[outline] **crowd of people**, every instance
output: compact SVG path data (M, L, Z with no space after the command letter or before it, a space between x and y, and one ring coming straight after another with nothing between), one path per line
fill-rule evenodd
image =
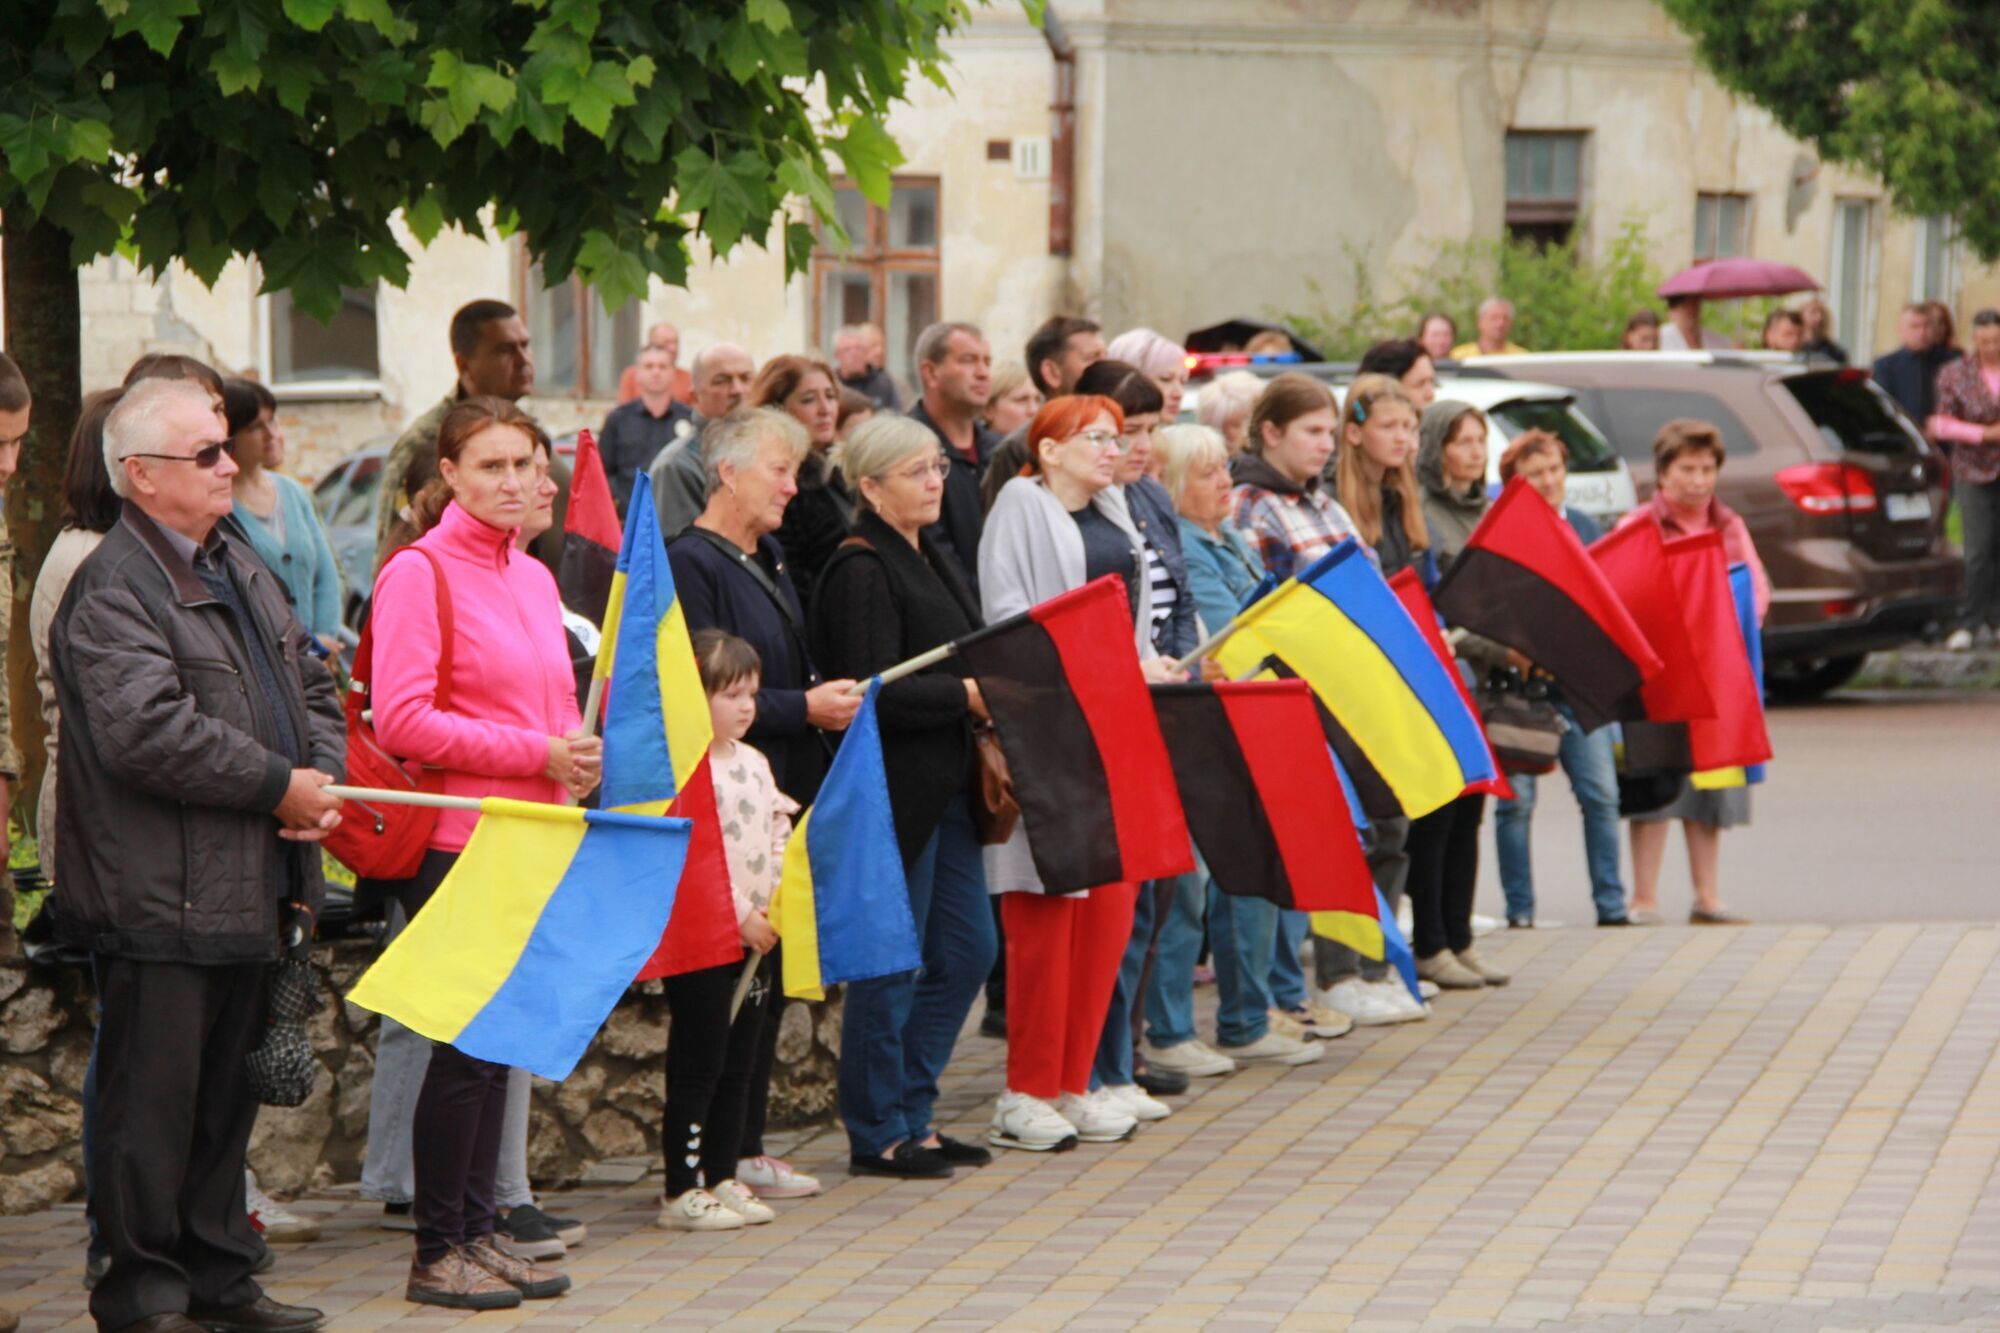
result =
M1168 337L1057 315L1001 367L978 326L942 321L916 336L907 404L871 328L842 329L831 361L711 344L681 374L674 328L652 329L598 446L616 504L649 487L712 716L711 762L742 946L762 959L737 1010L739 962L670 978L660 1227L704 1232L768 1223L778 1202L823 1188L764 1144L783 939L768 915L786 837L860 704L855 682L1097 578L1123 583L1139 670L1161 683L1270 576L1284 578L1349 539L1387 576L1407 568L1435 584L1486 512L1489 423L1476 407L1436 395L1435 359L1470 354L1441 315L1373 353L1343 399L1309 374L1217 377L1181 424L1187 357ZM91 396L70 445L63 531L35 583L31 619L51 760L38 824L61 936L94 955L103 1014L86 1103L93 1314L102 1328L311 1329L318 1312L275 1304L254 1283L289 1218L243 1169L256 1103L244 1061L261 1036L269 961L309 940L343 760L338 574L303 489L283 474L284 440L269 392L183 357L146 357L118 389ZM1474 939L1472 901L1487 797L1469 794L1422 818L1370 821L1366 864L1389 904L1408 900L1421 999L1388 970L1263 899L1221 895L1204 867L1168 880L1045 892L1025 828L985 838L977 756L990 720L978 684L949 658L880 689L877 721L922 968L845 987L837 1101L854 1174L932 1180L991 1162L993 1150L1058 1151L1128 1138L1191 1083L1259 1064L1306 1065L1354 1026L1424 1021L1434 995L1509 984ZM369 688L376 739L451 796L591 800L603 757L580 712L599 628L562 603L555 576L568 471L521 402L535 382L526 326L504 302L473 301L451 320L456 384L395 443L382 489ZM567 1290L559 1262L587 1229L539 1209L527 1179L528 1076L382 1022L362 1188L389 1227L414 1232L408 1299L460 1309L495 1309ZM1584 732L1544 678L1571 724L1559 757L1581 807L1598 924L1654 923L1667 819L1684 822L1695 867L1695 923L1730 924L1716 881L1717 834L1747 817L1747 796L1692 791L1633 829L1634 893L1620 882L1612 732ZM1758 566L1743 523L1713 496L1724 453L1712 427L1677 421L1656 442L1659 493L1627 518L1673 535L1719 529L1732 558ZM983 1144L943 1134L934 1117L940 1078L983 990L982 1032L1008 1041L1005 1079ZM463 851L476 816L446 810L413 877L356 886L396 932L420 911ZM1509 926L1536 924L1529 837L1536 783L1519 774L1494 823ZM1590 540L1595 528L1564 504L1565 446L1531 430L1500 461ZM1519 652L1461 631L1455 649L1470 684L1540 675ZM25 430L29 386L0 358L0 466ZM1472 351L1510 347L1512 308L1487 301ZM1219 999L1212 1039L1198 1032L1194 988L1211 974Z

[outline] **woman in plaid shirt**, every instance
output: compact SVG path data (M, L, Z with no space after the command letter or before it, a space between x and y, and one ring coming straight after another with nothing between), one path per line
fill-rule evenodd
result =
M1236 525L1251 539L1267 570L1280 579L1287 578L1344 539L1358 535L1355 524L1321 479L1335 448L1338 413L1332 393L1322 382L1304 374L1289 371L1272 379L1255 404L1246 427L1247 452L1235 460L1233 513Z

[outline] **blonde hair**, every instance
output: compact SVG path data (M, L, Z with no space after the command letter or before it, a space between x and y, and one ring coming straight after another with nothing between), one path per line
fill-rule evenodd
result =
M1262 393L1266 382L1251 371L1237 370L1217 376L1200 390L1196 404L1195 414L1199 423L1216 431L1223 436L1226 446L1233 451L1248 449L1246 438L1231 439L1228 435L1228 425L1231 419L1246 415Z
M1407 460L1397 469L1386 472L1379 487L1367 477L1363 464L1364 449L1349 443L1349 427L1360 431L1382 403L1397 403L1412 414L1413 425L1421 418L1411 398L1398 381L1384 374L1359 375L1349 388L1341 415L1335 469L1337 498L1353 519L1360 534L1371 546L1379 544L1383 536L1384 524L1381 490L1386 487L1399 493L1402 527L1412 550L1426 550L1430 543L1422 509L1421 495L1412 460Z
M990 380L989 405L1003 399L1029 380L1027 368L1022 362L1009 361L998 365L993 369Z
M941 446L937 435L926 426L908 417L895 414L878 414L861 423L845 439L836 441L829 455L831 462L858 492L860 482L866 479L879 480L899 464L921 452L938 452Z
M1227 461L1229 450L1220 432L1208 426L1197 424L1175 424L1160 429L1155 436L1156 447L1163 462L1162 483L1177 506L1188 474L1196 468Z

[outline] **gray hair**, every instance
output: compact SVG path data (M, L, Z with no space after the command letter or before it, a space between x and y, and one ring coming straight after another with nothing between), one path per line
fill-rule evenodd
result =
M937 365L946 358L949 338L956 333L965 333L983 343L987 340L980 328L974 324L958 321L941 321L929 325L920 332L914 344L913 359L917 365Z
M1125 362L1136 367L1149 376L1157 377L1184 370L1186 354L1182 345L1173 342L1150 328L1139 328L1122 333L1106 346L1106 359Z
M208 390L198 381L178 379L144 379L131 386L108 416L103 427L103 454L113 493L122 498L131 496L131 481L121 462L136 454L169 452L167 446L172 443L167 419L170 408L182 401L212 414L213 406Z
M693 357L689 367L691 383L699 384L707 358L715 353L726 349L742 352L747 356L747 351L737 344L725 341L711 344L705 347Z
M1512 302L1500 296L1494 295L1483 299L1477 308L1476 315L1482 317L1490 309L1497 309L1504 310L1511 320L1516 310Z
M777 440L789 447L794 465L804 460L811 447L805 428L787 412L769 407L747 407L739 409L708 425L700 437L705 461L706 494L712 497L721 485L720 468L725 464L739 471L752 465L761 446L768 440Z
M1165 462L1161 481L1178 508L1185 479L1193 469L1227 462L1229 450L1220 431L1201 424L1174 424L1161 429L1155 435L1156 446Z
M929 428L906 416L878 413L854 429L845 441L837 442L830 457L843 476L858 489L858 483L865 479L879 480L904 461L920 453L939 451L942 447L938 436Z
M1219 375L1199 391L1195 415L1200 423L1220 433L1225 432L1230 419L1248 412L1263 391L1266 380L1252 372L1239 370Z

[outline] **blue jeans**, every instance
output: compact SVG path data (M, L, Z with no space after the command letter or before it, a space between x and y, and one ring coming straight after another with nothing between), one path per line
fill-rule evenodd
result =
M1280 916L1297 916L1303 921L1303 914L1287 913L1266 899L1225 894L1211 887L1210 937L1218 990L1217 1036L1223 1046L1244 1046L1261 1039L1269 1030L1268 1012L1276 1004L1271 987L1275 956L1284 953ZM1296 945L1291 945L1291 974L1297 979L1298 993L1303 999L1304 983Z
M1162 901L1164 916L1160 923L1153 965L1145 992L1146 1037L1154 1046L1164 1048L1194 1040L1193 971L1200 954L1209 899L1216 889L1197 857L1197 870L1174 878Z
M921 945L922 965L919 970L847 985L838 1077L839 1108L854 1156L878 1156L901 1141L921 1141L930 1136L939 1080L972 1005L993 967L998 940L987 894L980 843L963 797L953 800L943 820L906 872L912 912Z
M1613 732L1608 726L1585 734L1566 703L1557 705L1572 725L1561 739L1558 757L1582 812L1587 866L1598 921L1621 920L1627 915L1625 890L1620 878L1619 813ZM1537 779L1533 775L1509 774L1517 799L1497 804L1495 826L1498 866L1509 920L1534 918L1535 899L1530 850L1530 825L1536 801Z
M1310 923L1308 913L1275 908L1278 914L1274 954L1269 974L1268 989L1273 1007L1288 1011L1306 1003L1307 988L1301 961L1301 949L1309 933Z
M1144 1002L1140 984L1152 943L1158 896L1152 881L1140 885L1135 905L1133 925L1119 968L1091 1076L1090 1091L1106 1085L1125 1086L1135 1083L1133 1039L1134 1014Z

